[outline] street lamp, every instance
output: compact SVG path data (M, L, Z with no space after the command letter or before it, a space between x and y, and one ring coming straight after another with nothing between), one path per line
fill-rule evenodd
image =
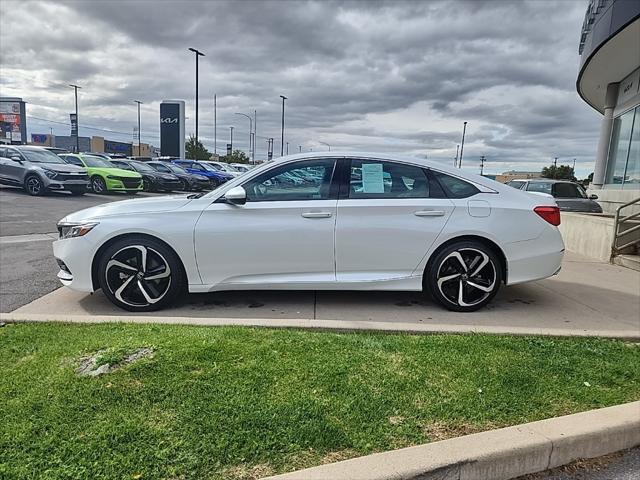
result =
M233 133L234 127L232 126L230 126L230 139L231 153L233 153Z
M282 99L282 109L281 130L281 156L283 156L284 152L284 136L285 114L285 100L288 98L283 95L279 95Z
M463 154L465 135L466 131L467 122L466 120L463 124L463 130L461 146L460 151L460 156L458 164L458 168L461 168L462 164Z
M198 96L199 82L199 56L205 56L203 53L194 48L188 48L188 50L195 53L196 64L195 83L195 135L196 143L198 140Z
M75 100L75 110L76 132L76 153L79 153L79 133L78 112L78 101L77 90L83 88L74 84L70 84L68 85L74 88Z
M138 155L141 156L141 124L140 109L140 105L144 102L142 102L138 100L134 100L134 103L137 103L138 126Z
M249 156L252 160L254 157L254 155L252 155L252 151L255 149L255 145L252 150L252 139L253 123L253 119L249 115L242 113L236 113L236 115L240 115L245 117L249 119L250 124L249 135Z
M317 142L328 147L328 151L331 151L331 147L328 143L322 142Z

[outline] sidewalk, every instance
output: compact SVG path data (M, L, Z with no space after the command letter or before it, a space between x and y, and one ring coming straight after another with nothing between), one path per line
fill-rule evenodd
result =
M89 295L61 288L1 317L6 321L127 321L221 325L235 324L280 327L355 329L418 332L478 332L502 334L522 334L604 336L632 339L640 338L640 276L638 272L613 265L601 263L568 253L559 275L542 281L503 288L491 304L478 312L463 314L447 311L427 300L419 292L378 292L240 291L190 295L178 306L150 314L134 314L120 310L110 304L101 292Z

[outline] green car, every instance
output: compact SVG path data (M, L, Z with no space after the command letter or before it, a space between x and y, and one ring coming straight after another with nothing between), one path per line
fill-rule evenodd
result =
M115 166L107 160L96 155L86 154L60 154L59 156L68 163L86 168L90 179L90 186L94 193L100 194L115 191L121 191L129 193L135 193L143 190L143 186L142 177L139 173L119 168Z

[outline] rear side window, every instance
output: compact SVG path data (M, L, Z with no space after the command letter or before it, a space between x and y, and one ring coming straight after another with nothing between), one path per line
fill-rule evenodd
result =
M470 197L480 192L479 189L472 184L459 178L435 171L432 172L434 176L442 187L446 194L450 198L465 198Z
M348 199L411 198L432 198L432 188L426 170L417 166L387 161L353 159L351 163L349 181Z

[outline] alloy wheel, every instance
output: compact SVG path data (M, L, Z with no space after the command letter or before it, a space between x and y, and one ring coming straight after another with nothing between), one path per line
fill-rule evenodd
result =
M94 193L99 194L103 193L106 189L106 185L105 185L103 180L99 177L95 177L92 181L92 189Z
M485 253L475 248L465 247L452 252L443 259L439 266L437 276L437 288L445 299L455 305L462 307L472 307L481 303L490 296L496 287L497 277L496 266L490 257Z
M32 195L36 196L41 194L42 190L42 183L37 177L33 176L29 178L28 177L26 184L28 192Z
M119 250L112 255L106 266L104 274L108 288L117 300L132 307L145 307L159 302L167 293L171 286L171 270L167 261L157 250L143 245L130 245Z

